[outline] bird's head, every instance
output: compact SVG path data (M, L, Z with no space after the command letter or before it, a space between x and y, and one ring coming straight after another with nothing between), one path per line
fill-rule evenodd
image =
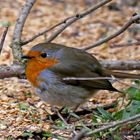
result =
M27 59L27 61L25 73L28 80L35 86L37 85L36 80L36 79L40 73L41 72L45 69L49 68L58 63L60 62L55 58L55 51L56 53L58 49L56 49L55 44L39 43L41 44L36 45L30 49L30 51L26 54L28 55L22 56L23 59ZM52 49L49 49L50 48Z
M31 63L33 62L42 64L49 67L50 65L51 67L51 65L56 63L56 59L54 54L59 50L57 48L56 50L55 44L43 43L39 43L41 44L38 44L31 48L27 54L27 55L22 56L23 59L27 59L27 63Z

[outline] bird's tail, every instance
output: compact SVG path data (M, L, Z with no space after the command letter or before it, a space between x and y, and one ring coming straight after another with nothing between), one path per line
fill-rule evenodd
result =
M123 72L119 72L110 70L103 70L103 74L102 72L103 76L113 76L117 78L121 78L132 79L140 79L140 74L132 74Z

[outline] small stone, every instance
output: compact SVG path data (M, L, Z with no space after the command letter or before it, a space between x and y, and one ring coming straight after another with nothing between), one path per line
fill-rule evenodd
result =
M3 130L7 128L8 127L4 124L0 124L0 130Z

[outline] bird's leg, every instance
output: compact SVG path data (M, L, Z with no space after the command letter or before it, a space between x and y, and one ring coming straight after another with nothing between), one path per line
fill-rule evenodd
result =
M70 129L75 136L77 134L75 130L75 126L73 125L68 124L67 122L63 117L60 112L63 112L61 111L65 108L63 107L59 110L55 107L53 105L52 110L52 111L56 113L61 120L62 120L65 125L66 125L67 129Z
M71 116L75 117L75 118L79 119L79 115L78 117L74 112L78 109L79 105L77 105L77 106L72 109L74 110L69 110L69 114L67 118L66 119L67 122L69 122Z
M60 112L62 112L63 108L62 108L59 110L57 110L59 109L53 106L52 108L51 108L53 112L57 114L57 115L63 122L67 127L68 125L67 121L63 118L63 117Z

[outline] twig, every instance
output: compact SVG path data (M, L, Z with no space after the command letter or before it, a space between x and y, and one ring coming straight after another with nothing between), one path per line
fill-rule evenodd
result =
M115 48L128 47L135 45L140 45L140 41L139 41L132 43L120 44L114 44L110 45L110 48Z
M108 3L112 1L113 0L105 0L101 1L101 2L96 4L96 5L90 7L90 8L79 14L77 14L71 19L66 22L65 25L64 25L57 30L55 31L57 32L55 32L48 38L46 42L51 42L53 40L66 28L76 21L84 17L97 9Z
M51 27L50 28L43 31L35 35L27 40L21 42L21 44L22 46L27 44L40 36L43 35L48 32L61 25L61 24L65 24L67 21L68 20L75 17L76 16L73 16L69 17L62 21Z
M71 140L81 140L82 138L90 136L96 133L101 132L103 131L114 127L123 125L129 123L131 120L131 122L136 120L140 118L140 114L137 114L137 115L130 117L130 118L119 121L111 122L113 123L104 126L100 128L98 128L90 132L89 132L86 130L80 130L82 131Z
M20 42L21 44L21 36L24 25L28 15L29 15L31 9L33 5L36 1L37 0L26 0L26 3L23 8L20 14L18 19L17 20L14 31L13 36L13 40L11 46L15 60L16 60L20 61L22 54L22 50Z
M136 86L126 83L123 82L119 79L113 76L109 77L66 77L62 79L66 81L73 80L78 80L82 81L85 80L83 81L90 80L111 80L115 82L118 82L127 86L132 87L133 87L140 90L140 88ZM124 78L123 77L123 79L124 79Z
M111 122L107 123L109 122L103 123L97 123L92 124L90 123L84 125L88 127L97 126L104 126L109 124L113 124L115 122L113 121L114 122ZM140 122L140 119L132 121L131 121L127 123L127 125L130 124L132 124ZM78 124L78 127L82 127L83 125Z
M109 80L113 80L113 77L66 77L62 79L65 80L81 80L79 81L84 80L106 80L104 79Z
M116 78L115 77L116 82L117 82L124 85L128 87L132 87L137 89L140 90L140 88L138 86L130 84L123 82L120 80Z
M2 37L0 43L0 55L1 53L5 39L9 28L9 26L6 26L4 31L2 35Z
M122 26L120 30L117 31L113 34L109 36L98 41L92 45L89 46L81 49L85 50L88 50L98 46L114 38L122 33L130 26L134 23L138 23L140 19L140 14L135 14L137 15L132 16L128 22Z

